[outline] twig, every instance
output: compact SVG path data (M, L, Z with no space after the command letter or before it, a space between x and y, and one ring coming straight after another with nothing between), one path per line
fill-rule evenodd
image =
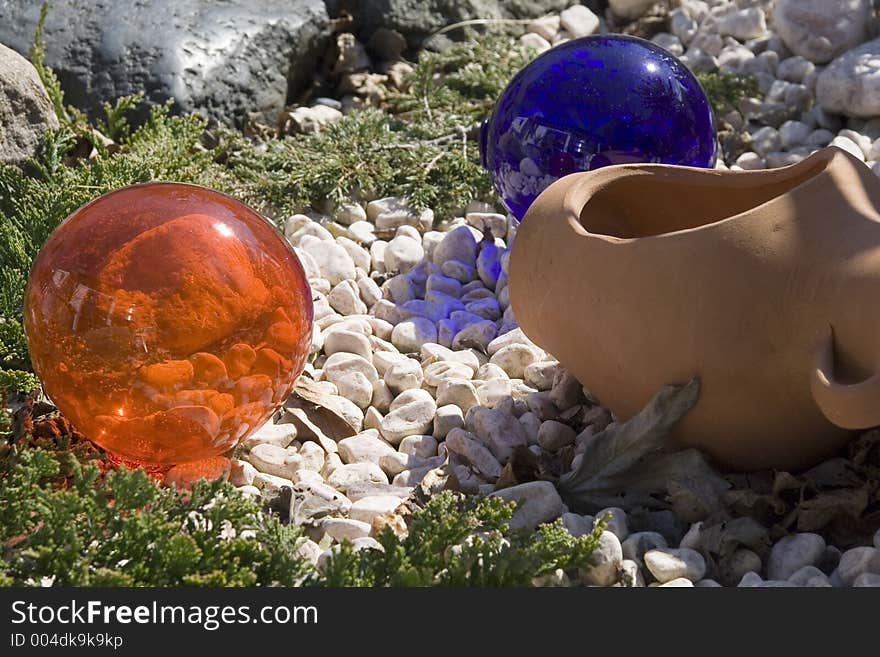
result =
M444 27L430 35L430 37L437 36L456 29L468 26L475 25L502 24L526 24L530 23L535 19L472 19L452 24Z

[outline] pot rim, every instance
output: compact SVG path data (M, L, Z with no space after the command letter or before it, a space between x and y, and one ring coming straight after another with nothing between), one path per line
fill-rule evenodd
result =
M579 177L565 194L562 205L569 227L579 237L590 238L612 245L619 246L648 241L679 239L721 228L734 222L741 221L767 206L780 203L786 195L813 183L820 177L827 174L834 163L857 162L852 155L836 146L830 146L819 150L797 163L771 170L731 171L674 165L648 163L613 165L590 172L571 174ZM742 188L754 187L758 184L782 182L812 169L810 176L784 192L738 213L698 226L638 237L626 238L587 230L580 221L581 214L595 195L619 183L622 179L641 176L687 176L695 184L703 186L730 186Z

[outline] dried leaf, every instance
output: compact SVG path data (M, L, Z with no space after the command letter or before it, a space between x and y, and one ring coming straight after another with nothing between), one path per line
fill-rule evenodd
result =
M297 381L293 392L285 404L286 415L282 418L282 422L286 421L295 423L304 437L314 437L326 451L337 452L336 443L359 432L358 428L350 423L338 410L333 396L326 393L309 377L301 376Z
M809 482L817 489L844 487L848 488L861 486L865 481L856 471L852 463L843 458L832 458L821 463L803 473L802 477Z
M868 504L868 489L866 485L856 489L839 489L823 493L809 500L802 502L798 508L797 527L799 531L814 531L822 528L839 518L857 519L865 510Z
M286 407L286 413L280 419L279 423L292 423L296 426L298 437L304 439L312 439L319 443L323 449L329 453L338 453L338 442L328 437L319 426L312 421L308 413L303 408L290 407ZM314 410L312 416L318 415Z
M720 495L729 485L708 464L697 450L670 451L672 447L668 437L670 429L696 403L699 393L699 381L695 379L683 386L664 386L641 412L623 424L611 426L598 434L588 444L579 468L561 477L558 486L561 494L570 507L580 510L593 511L609 505L619 506L625 509L640 505L649 508L662 508L669 505L664 498L670 494L674 503L689 517L703 517L720 506Z

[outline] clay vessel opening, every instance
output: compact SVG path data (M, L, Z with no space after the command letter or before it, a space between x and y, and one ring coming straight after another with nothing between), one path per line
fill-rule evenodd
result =
M763 175L741 174L739 184L731 184L731 178L723 179L711 172L687 170L624 176L613 181L590 197L580 213L579 222L590 233L626 239L641 238L709 225L753 209L790 191L820 173L827 166L827 161L821 160L806 167L798 165L778 170L778 176L769 181L765 171Z

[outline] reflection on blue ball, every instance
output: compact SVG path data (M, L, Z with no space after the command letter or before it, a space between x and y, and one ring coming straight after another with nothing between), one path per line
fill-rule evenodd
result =
M713 168L716 157L716 141L710 102L694 76L675 56L646 40L620 35L597 35L569 41L542 54L517 74L510 82L483 126L480 137L483 166L489 170L497 192L513 215L521 219L534 199L555 180L567 174L626 162L651 162Z

